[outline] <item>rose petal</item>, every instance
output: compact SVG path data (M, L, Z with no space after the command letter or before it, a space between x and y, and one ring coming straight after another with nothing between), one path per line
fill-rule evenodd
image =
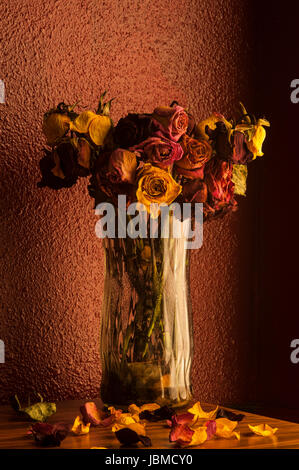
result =
M121 428L115 431L115 434L120 443L124 445L132 445L136 444L140 441L141 442L146 446L151 446L151 440L145 435L145 431L142 429L142 425L138 424L137 426L132 425L130 426ZM141 434L137 433L141 430Z
M57 423L53 425L46 423L35 423L31 428L31 432L35 440L39 445L44 446L52 446L50 447L60 446L61 441L64 440L68 433L69 429L67 425L63 423Z
M157 410L161 408L157 403L148 403L150 404L145 404L140 407L141 411L146 411L144 410L153 411Z
M92 426L97 426L101 424L101 420L104 414L104 413L99 410L94 402L87 402L79 408L82 415L84 424L87 425L88 422Z
M267 424L261 424L259 425L254 426L252 425L248 425L249 429L254 433L261 436L267 437L272 436L277 432L278 428L273 428Z
M228 419L224 418L218 418L220 419L216 419L216 436L224 438L238 437L234 431L237 425L238 425L238 421L232 421Z
M78 416L76 417L71 430L76 435L85 435L89 433L90 427L90 423L87 423L85 426L84 424L80 417L81 416Z
M175 425L174 425L170 432L169 437L169 441L172 442L176 442L180 445L185 445L190 443L192 439L193 433L194 435L194 430L191 430L188 425L184 424L177 424Z
M145 419L152 422L155 422L163 420L170 420L173 415L176 414L174 410L165 405L165 406L162 407L155 410L151 412L148 410L142 411L139 416L140 419Z
M193 422L194 422L195 416L195 415L189 412L178 415L176 415L176 414L172 416L172 421L174 425L177 424L189 424Z
M213 410L208 412L204 411L201 407L200 402L196 402L193 406L192 408L188 409L188 412L191 413L196 416L197 420L199 418L203 418L209 420L210 420L214 419L219 408L218 406Z
M207 440L211 439L216 433L217 427L216 421L214 420L210 420L205 423L205 424L207 435Z
M199 427L195 430L193 435L191 441L188 446L200 445L205 442L208 438L207 428L204 426L200 426L202 427Z
M245 416L244 414L236 414L230 411L220 408L217 413L216 418L216 419L221 418L226 418L232 421L238 421L238 422L242 421Z

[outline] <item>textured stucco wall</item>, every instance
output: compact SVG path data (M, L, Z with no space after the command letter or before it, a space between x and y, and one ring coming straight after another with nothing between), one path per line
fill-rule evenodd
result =
M38 165L44 141L41 131L41 120L44 111L63 100L68 103L78 101L95 108L101 90L109 89L109 97L116 97L112 110L114 121L132 110L150 112L158 104L168 104L174 99L189 107L198 118L205 118L213 109L232 114L241 98L250 107L250 69L251 44L249 23L250 3L244 0L162 0L158 1L74 0L16 0L1 3L1 21L0 77L6 85L6 105L0 104L0 165L1 177L0 270L0 337L6 344L6 364L0 364L0 401L4 402L13 391L24 397L30 392L38 391L50 399L61 399L97 396L101 378L98 348L100 310L103 285L103 262L101 244L94 234L95 219L84 179L74 188L57 192L35 187L39 177ZM195 345L193 380L195 396L202 400L226 403L245 403L254 400L255 371L253 302L255 169L252 171L247 200L240 201L240 212L208 224L204 230L204 248L192 254L191 288L193 303Z

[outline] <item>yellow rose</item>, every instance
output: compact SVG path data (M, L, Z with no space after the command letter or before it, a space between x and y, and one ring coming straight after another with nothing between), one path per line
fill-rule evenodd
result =
M270 126L269 122L263 119L259 119L257 123L254 127L251 138L248 142L247 145L248 149L252 152L254 157L252 158L254 159L258 156L263 156L262 147L262 145L264 141L266 136L266 132L263 126Z
M43 124L43 132L47 139L47 143L50 145L54 145L61 138L66 134L70 127L70 117L66 114L56 113L52 113L45 117Z
M181 193L182 187L172 178L171 174L164 170L153 166L150 164L145 164L142 168L139 174L138 188L136 192L137 200L145 206L148 213L151 213L151 209L151 204L163 204L170 205L177 197ZM159 215L152 213L153 216Z
M79 133L84 134L88 133L92 141L98 146L103 145L104 141L108 134L112 125L110 117L104 115L100 115L95 113L91 111L84 111L72 122L70 126L71 130Z
M216 128L216 123L220 121L221 119L217 113L215 113L210 116L196 125L194 131L195 138L200 140L203 139L207 141L208 139L209 141L209 137L205 130L206 126L210 126L208 127L213 130Z

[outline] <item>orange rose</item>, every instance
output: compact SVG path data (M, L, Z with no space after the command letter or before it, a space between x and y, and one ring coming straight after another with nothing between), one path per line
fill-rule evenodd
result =
M184 135L180 143L183 149L184 153L183 157L178 161L176 163L176 172L190 178L195 178L202 177L203 169L204 164L211 159L212 155L212 148L210 144L205 140L199 140L192 138L187 135Z

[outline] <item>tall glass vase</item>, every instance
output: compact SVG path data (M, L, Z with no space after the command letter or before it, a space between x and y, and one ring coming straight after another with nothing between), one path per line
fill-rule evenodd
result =
M101 322L101 335L100 342L102 365L101 397L105 403L117 405L140 404L154 401L162 405L184 406L191 398L190 373L193 347L192 328L189 294L189 257L184 238L176 238L171 235L167 238L104 238L103 243L105 254L105 274L104 295Z

